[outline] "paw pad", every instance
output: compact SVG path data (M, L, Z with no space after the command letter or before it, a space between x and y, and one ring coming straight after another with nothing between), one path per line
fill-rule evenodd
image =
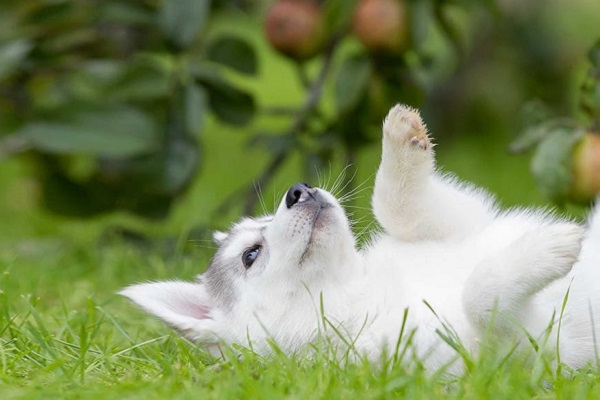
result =
M426 137L424 138L420 138L416 136L413 136L409 141L411 144L422 149L422 150L426 150L430 145L430 144Z
M398 104L392 108L385 119L383 127L384 135L404 143L408 143L423 150L426 150L431 147L431 143L427 134L427 130L417 110L404 105Z

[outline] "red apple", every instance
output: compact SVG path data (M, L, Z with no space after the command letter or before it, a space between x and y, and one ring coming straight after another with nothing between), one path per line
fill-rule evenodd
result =
M311 58L320 52L325 44L326 34L323 12L319 4L314 0L279 0L271 7L266 16L264 27L267 39L274 48L288 57L299 60L305 60Z
M404 0L361 0L355 10L352 25L353 31L361 43L370 50L374 52L397 54L405 50L409 45L409 37L408 14L406 5Z

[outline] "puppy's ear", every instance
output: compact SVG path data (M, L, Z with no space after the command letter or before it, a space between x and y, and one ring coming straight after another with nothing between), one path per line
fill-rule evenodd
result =
M221 245L227 238L229 235L228 233L220 231L216 231L214 232L213 233L213 240L217 245Z
M131 300L147 312L160 318L191 339L207 343L214 343L218 341L216 330L217 322L213 319L215 312L211 299L202 283L193 283L178 281L164 281L132 285L118 292Z

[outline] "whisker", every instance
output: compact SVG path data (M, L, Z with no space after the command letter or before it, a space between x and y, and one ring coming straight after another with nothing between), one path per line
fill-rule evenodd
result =
M349 222L352 227L353 225L353 227L360 224L361 223L365 221L367 217L364 216L356 219L354 219Z
M209 249L214 250L218 249L218 247L212 246L193 245L192 247L197 248Z
M329 161L329 172L328 177L327 184L328 188L331 184L331 181L333 177L333 167L331 161Z
M374 226L376 222L377 221L371 220L368 224L357 233L356 236L358 240L362 240L363 237L368 234L374 231Z
M352 164L346 164L336 179L332 188L331 191L332 194L337 197L352 181L356 175L358 169L355 169L353 174L351 178L344 183L347 173L348 169L354 165ZM343 184L345 185L340 189L340 186Z
M373 175L369 176L365 180L350 191L349 192L345 194L339 199L340 203L354 199L358 194L362 192L368 188L370 188L370 186L365 186L371 179Z
M262 189L258 183L256 182L254 182L254 188L257 194L258 200L261 206L262 210L263 213L267 213L267 209L266 204L264 200L264 195L263 197Z
M345 182L343 186L337 191L341 194L342 193L351 185L355 178L357 174L358 170L357 168L354 168L352 176L348 179L345 179ZM346 170L352 166L354 166L352 164L348 164L345 169ZM352 192L352 190L349 191Z
M317 187L324 187L324 175L317 166L314 166L315 171L317 179Z
M360 210L371 211L371 207L360 206L352 205L344 205L343 207L346 209L355 209Z
M320 183L319 186L320 187L327 191L331 192L329 188L332 176L332 168L331 161L328 161L328 169L327 180ZM323 173L323 177L324 179L324 175Z
M345 175L346 170L348 166L345 166L340 172L334 181L333 184L329 190L335 197L336 195L337 189L338 189ZM334 171L330 171L330 175L332 172Z
M345 204L343 203L349 202L358 198L358 195L364 191L368 189L366 188L364 189L351 194L345 195L339 199L337 200L341 203L339 204Z
M275 214L279 205L279 203L278 199L282 199L286 192L287 191L278 190L280 191L274 191L273 194L273 210L271 213L271 214Z
M341 197L341 198L337 200L342 204L358 198L358 195L368 189L369 189L369 187L365 187L353 191Z

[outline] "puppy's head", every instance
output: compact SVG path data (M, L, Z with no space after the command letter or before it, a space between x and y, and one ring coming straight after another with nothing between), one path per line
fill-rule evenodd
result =
M317 329L319 318L314 299L325 287L335 287L347 278L356 258L355 243L345 214L336 199L328 192L300 183L291 187L274 215L256 219L246 218L234 225L227 233L218 232L213 236L219 247L205 273L199 276L197 282L170 281L138 284L126 288L120 293L131 299L149 313L156 315L193 340L209 344L221 342L230 343L245 343L247 339L257 342L268 337L289 348L296 348L311 337Z

